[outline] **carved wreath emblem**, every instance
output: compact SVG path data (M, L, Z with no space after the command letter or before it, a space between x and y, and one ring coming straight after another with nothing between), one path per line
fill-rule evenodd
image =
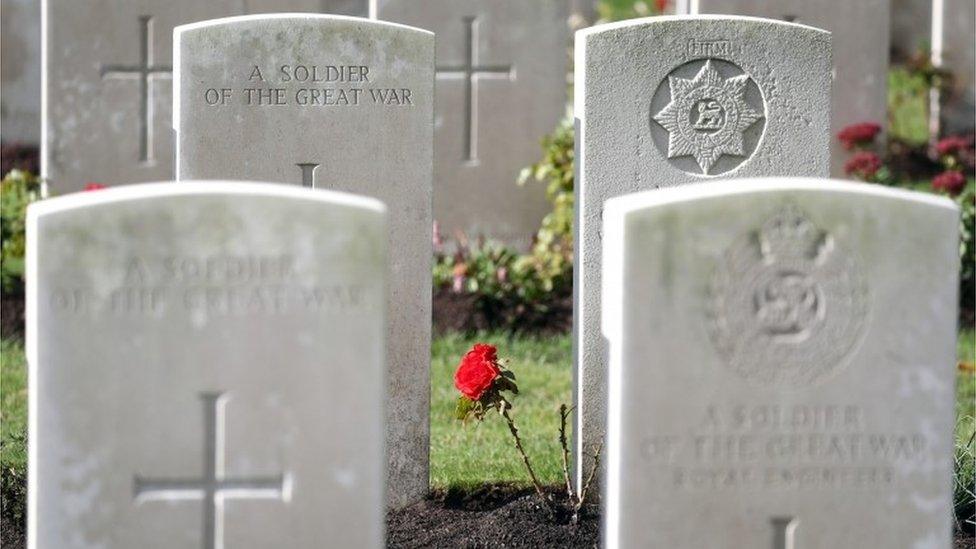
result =
M726 252L712 279L711 336L719 353L732 369L747 380L764 385L787 387L801 387L818 382L837 370L855 349L864 329L867 303L866 287L854 258L839 246L831 234L819 229L796 207L788 207L754 231L738 238Z
M746 89L751 79L747 73L725 79L713 65L713 60L708 59L693 78L689 79L673 75L668 76L671 98L669 103L651 118L668 131L667 155L669 159L685 156L693 157L703 174L709 175L716 162L724 155L742 157L740 163L747 155L744 132L757 121L763 118L763 114L749 105L746 100Z

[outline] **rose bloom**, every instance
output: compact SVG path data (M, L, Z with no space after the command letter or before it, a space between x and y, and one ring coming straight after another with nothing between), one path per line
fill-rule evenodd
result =
M840 131L837 136L847 150L851 150L857 145L868 144L872 142L881 130L880 125L872 122L865 122L847 126Z
M952 196L960 195L966 184L966 178L961 172L955 171L946 171L936 176L932 182L932 188L936 190L945 192Z
M492 385L494 379L500 375L500 370L497 365L497 349L492 345L478 343L464 355L454 376L455 386L463 395L472 400L478 400Z
M103 184L94 182L87 182L84 187L84 191L92 191L101 190L107 188L107 186Z
M881 167L882 163L877 154L867 151L856 152L845 164L844 169L846 174L867 179L873 177Z
M972 148L973 144L972 139L961 136L948 136L938 141L935 146L937 153L941 156L963 153Z

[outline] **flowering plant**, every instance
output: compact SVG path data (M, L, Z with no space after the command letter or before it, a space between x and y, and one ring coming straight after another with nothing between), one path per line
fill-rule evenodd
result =
M95 182L87 182L84 187L83 190L87 192L90 191L102 190L107 188L107 186L103 184Z
M873 122L863 122L844 127L837 135L838 140L842 143L845 149L854 153L844 165L845 174L859 180L877 183L886 183L889 179L889 174L880 156L874 151L875 145L875 140L881 131L881 126Z
M461 394L458 398L455 413L457 419L466 422L471 419L482 421L490 411L495 410L505 419L515 445L537 494L550 510L555 510L555 503L545 492L533 468L511 414L512 405L503 392L518 395L518 388L515 382L515 374L500 364L495 346L477 342L461 359L454 376L454 385ZM577 495L570 480L568 443L566 435L566 424L571 411L565 404L559 408L561 421L559 439L562 449L562 458L566 497L571 508L572 519L575 523L586 499L587 492L599 467L599 448L593 458L592 470Z

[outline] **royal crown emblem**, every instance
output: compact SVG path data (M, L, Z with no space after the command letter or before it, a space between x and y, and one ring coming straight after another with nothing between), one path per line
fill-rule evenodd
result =
M760 228L738 238L723 256L713 277L711 292L711 337L721 356L742 377L759 384L788 387L802 387L823 379L839 368L854 349L862 334L866 315L867 291L856 262L836 241L831 234L818 228L797 207L789 206L763 224Z
M667 79L670 92L670 102L651 118L668 132L667 147L667 157L671 159L688 156L692 157L696 162L701 174L711 175L714 165L725 155L737 157L736 165L745 160L749 153L745 136L746 131L765 116L762 111L751 107L746 98L747 86L755 86L749 75L745 74L724 78L716 67L719 62L742 72L729 62L707 59L691 79L675 75L678 70L672 72Z

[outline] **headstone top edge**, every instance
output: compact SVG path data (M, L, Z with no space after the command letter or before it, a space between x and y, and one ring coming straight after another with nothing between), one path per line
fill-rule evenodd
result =
M705 199L719 199L748 194L788 194L792 192L831 192L843 195L895 200L942 209L957 215L960 209L955 202L947 198L923 192L889 188L878 185L836 179L799 177L761 177L707 182L681 186L653 189L614 197L607 200L604 208L605 218L633 213L654 208Z
M364 26L376 26L385 27L395 30L408 31L433 38L434 32L416 27L372 18L341 15L316 13L272 13L268 14L253 14L210 19L176 26L173 30L175 41L183 34L202 29L223 26L227 26L272 20L330 21L358 23Z
M798 23L766 18L749 16L715 14L693 15L652 16L596 25L576 31L576 39L579 44L592 36L644 27L651 27L658 25L703 22L724 22L747 23L766 26L776 26L809 32L827 37L831 36L831 32L820 28Z
M317 189L274 183L239 181L197 181L185 180L177 182L157 182L128 185L94 191L73 193L63 196L50 198L30 204L27 213L29 227L37 217L93 206L97 206L155 198L208 195L247 196L258 196L299 199L337 205L353 207L385 215L387 209L384 203L376 199L345 192L323 189Z

